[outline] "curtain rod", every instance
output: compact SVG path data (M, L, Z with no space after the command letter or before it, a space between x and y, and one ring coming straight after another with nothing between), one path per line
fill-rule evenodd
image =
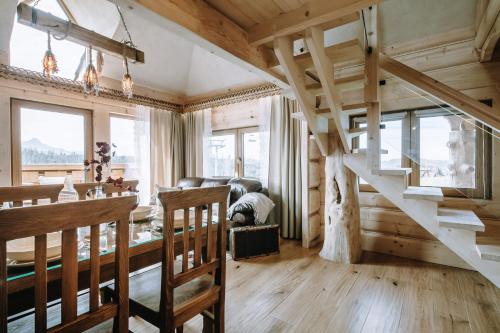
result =
M183 112L191 112L209 108L238 103L254 99L281 94L282 92L281 88L273 84L264 84L254 87L240 90L229 93L202 99L184 104L183 108Z

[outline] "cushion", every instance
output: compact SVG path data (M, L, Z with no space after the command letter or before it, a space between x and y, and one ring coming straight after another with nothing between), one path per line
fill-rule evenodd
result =
M211 187L227 185L230 179L231 178L223 177L215 177L213 178L205 178L201 185L201 187Z
M188 177L180 179L179 179L176 185L176 187L184 188L199 187L200 187L204 180L204 178L200 177Z
M161 265L133 276L129 280L129 298L158 313L161 294L160 292L161 286ZM209 289L213 286L213 276L206 274L174 289L174 306L177 306L201 293ZM174 271L177 273L181 272L181 262L176 260ZM114 283L107 288L114 290Z
M260 192L262 189L262 184L259 180L255 179L243 178L232 178L228 183L228 185L231 185L230 198L230 205L231 205L241 198L245 194L253 192Z

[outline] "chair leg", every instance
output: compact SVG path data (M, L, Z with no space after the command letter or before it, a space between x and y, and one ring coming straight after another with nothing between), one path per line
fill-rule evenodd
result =
M183 325L180 326L176 328L176 333L183 333Z
M225 322L224 315L224 306L220 303L216 303L214 306L214 329L215 333L224 333L225 331L224 320Z
M203 319L203 328L202 333L213 333L214 329L213 328L214 321L209 318L204 316Z

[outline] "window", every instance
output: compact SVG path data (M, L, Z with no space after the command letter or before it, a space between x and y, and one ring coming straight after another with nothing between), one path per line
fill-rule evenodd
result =
M263 179L263 168L261 164L262 144L262 135L257 128L253 127L234 130L214 132L209 139L208 160L208 176L246 177L250 178Z
M409 184L415 186L430 186L441 187L446 195L465 196L479 198L489 198L492 192L489 187L491 174L491 136L488 129L461 113L442 107L438 108L423 109L400 112L386 113L382 114L381 146L383 153L381 157L381 164L382 168L401 167L412 167L412 172L409 178ZM352 121L353 125L357 127L366 126L366 117L353 116ZM366 132L353 142L355 146L366 149ZM361 190L373 190L365 181L360 180Z
M221 176L234 177L235 175L236 157L236 135L232 133L220 132L216 132L209 138L208 149L208 176Z
M42 59L47 49L47 35L46 33L18 23L16 18L13 28L10 44L10 65L40 72L42 71ZM65 40L57 40L51 37L51 46L58 62L59 72L55 75L69 79L75 79L75 70L79 67L80 60L85 51L84 47L78 44ZM57 1L40 1L36 8L50 13L63 19L68 20L67 16Z
M112 172L112 177L116 178L121 177L127 178L125 174L128 168L133 167L135 160L134 158L135 154L135 139L134 118L125 116L111 115L110 118L110 141L112 145L113 154L111 162Z
M48 183L63 183L66 176L71 176L73 182L77 183L85 181L85 175L83 169L83 160L92 155L91 146L91 111L65 107L55 105L16 100L12 104L12 140L14 149L12 153L13 167L13 185Z

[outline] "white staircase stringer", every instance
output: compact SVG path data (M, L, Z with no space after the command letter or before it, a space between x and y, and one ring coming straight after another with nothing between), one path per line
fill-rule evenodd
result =
M385 197L434 236L471 266L500 288L500 262L489 261L481 259L476 248L476 240L474 231L439 227L437 220L437 202L427 200L413 199L404 199L403 194L406 188L402 176L381 176L372 174L369 169L369 165L365 155L360 155L346 154L344 157L344 164L359 176L366 181Z

